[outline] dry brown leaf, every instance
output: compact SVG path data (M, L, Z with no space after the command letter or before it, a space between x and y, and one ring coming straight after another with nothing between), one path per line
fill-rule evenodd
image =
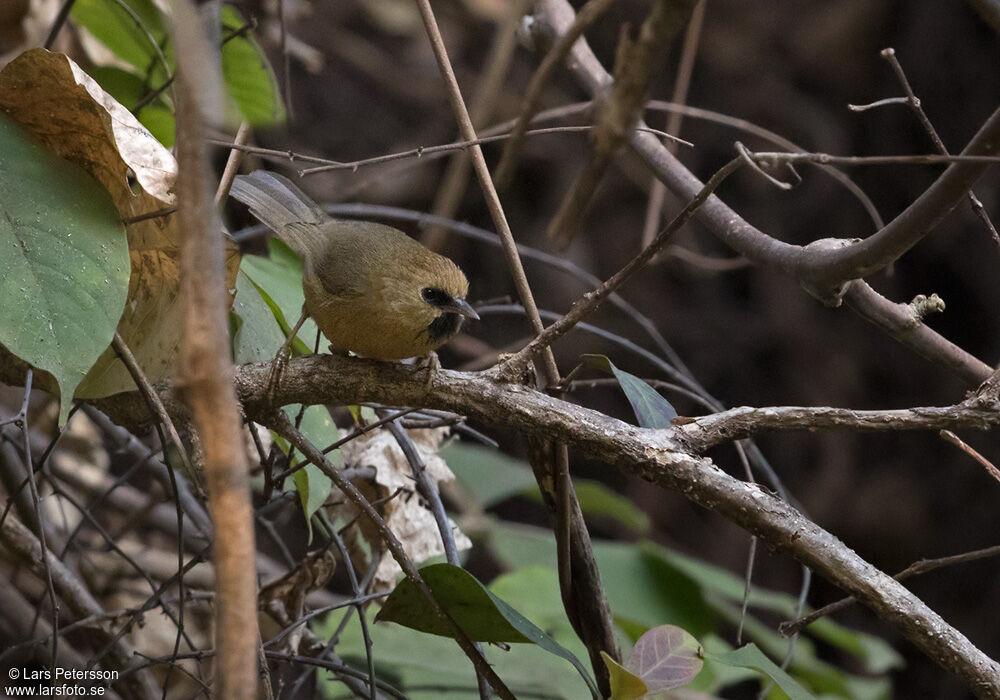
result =
M177 167L174 157L140 123L67 56L42 49L31 49L0 70L0 107L9 118L34 135L45 147L87 170L107 188L124 220L172 207L175 203L173 188ZM171 374L174 367L182 329L182 309L178 302L179 282L176 216L163 216L127 226L131 271L128 300L117 329L153 383ZM75 392L77 398L97 398L135 389L135 383L110 347L99 359ZM233 243L226 241L227 288L233 290L240 257Z
M376 473L374 484L354 482L370 500L385 499L401 488L401 493L378 507L389 527L401 542L409 558L417 564L445 552L433 515L422 498L417 495L411 468L392 435L387 430L378 430L350 441L340 448L345 465L374 467ZM439 483L454 481L454 475L439 454L440 444L448 428L407 431L427 469L429 477ZM350 528L349 533L361 532L368 547L383 552L377 533L364 518L357 518L357 512L353 505L344 501L342 494L335 490L328 501L329 514L344 521L356 520L358 526ZM386 554L381 560L375 574L374 590L384 590L392 587L401 570L395 560ZM471 542L450 519L457 548L462 551L471 547ZM355 546L355 556L360 552Z

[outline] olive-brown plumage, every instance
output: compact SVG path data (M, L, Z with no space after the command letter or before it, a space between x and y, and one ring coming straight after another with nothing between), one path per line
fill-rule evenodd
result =
M333 219L285 177L265 171L257 171L250 175L237 177L231 191L233 197L249 206L250 211L304 259L304 312L314 320L336 353L350 351L372 359L393 360L427 355L457 334L464 318L479 318L465 299L469 283L460 269L449 259L435 253L396 229L379 223Z

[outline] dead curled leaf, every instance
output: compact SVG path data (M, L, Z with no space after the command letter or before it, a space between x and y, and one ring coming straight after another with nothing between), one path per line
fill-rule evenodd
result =
M54 153L86 169L108 189L122 218L129 219L175 206L173 187L178 167L173 156L124 108L67 56L42 49L31 49L13 60L0 73L0 110ZM127 226L131 271L127 303L117 329L153 383L173 373L182 330L182 308L179 302L179 277L176 216L163 216L138 222ZM99 359L76 390L76 398L97 398L135 389L135 382L110 347ZM233 242L226 240L226 287L233 290L240 257Z
M410 465L389 431L380 429L348 442L340 448L344 464L348 466L372 466L376 473L373 481L355 479L354 483L372 503L382 502L378 507L389 527L401 542L407 555L416 564L445 552L433 514L417 493ZM371 558L364 554L371 551L384 552L378 534L368 521L359 515L357 509L335 490L327 502L327 512L335 521L356 523L344 533L356 565L363 568ZM454 475L438 452L448 428L408 430L429 475L438 483L454 481ZM386 555L381 558L375 574L373 590L386 590L393 587L400 568L391 556ZM463 550L471 547L471 540L451 521L457 548Z

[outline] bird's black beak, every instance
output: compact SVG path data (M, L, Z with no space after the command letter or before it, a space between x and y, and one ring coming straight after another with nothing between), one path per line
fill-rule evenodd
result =
M455 299L450 302L441 306L442 309L448 311L453 312L470 319L477 320L481 320L478 314L470 304L463 299Z

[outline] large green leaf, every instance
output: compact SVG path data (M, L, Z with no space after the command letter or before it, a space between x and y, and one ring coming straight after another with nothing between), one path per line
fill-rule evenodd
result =
M510 457L496 450L456 440L442 449L441 454L455 474L458 484L483 508L487 508L514 496L523 496L539 502L541 497L531 470L524 462ZM584 515L614 518L627 527L639 533L646 533L650 524L649 517L631 502L598 481L585 479L574 479L574 485Z
M665 562L647 556L634 544L594 540L594 552L612 610L620 622L638 622L638 636L648 628L667 623L679 625L697 637L714 629L714 618L696 582L678 569ZM551 533L537 528L492 521L489 543L503 563L514 568L532 565L555 567L555 545Z
M451 639L427 635L395 624L377 624L369 627L377 676L403 691L407 700L479 700L476 677L472 665ZM517 698L536 700L579 700L590 696L590 691L580 676L569 664L532 644L515 644L505 648L484 644L484 655ZM356 668L366 668L364 638L355 614L340 633L336 651ZM341 699L353 696L339 682L329 679L329 674L320 673L318 679L325 697ZM337 630L342 614L334 614L317 630L324 638L329 637Z
M229 95L237 105L245 121L255 126L275 125L284 121L285 111L275 75L261 48L250 35L234 36L223 44L221 51L222 72ZM223 34L238 31L244 24L244 20L234 8L225 5L222 9Z
M61 389L60 423L65 420L77 385L111 341L126 300L130 267L125 231L110 194L88 173L37 145L26 133L5 118L0 116L0 299L0 343L26 362L53 374Z
M421 568L420 573L439 605L472 640L489 642L532 643L551 653L568 661L575 667L590 687L594 697L598 697L597 688L583 664L570 652L482 584L476 578L460 567L447 564L435 564ZM416 630L440 636L452 636L451 626L439 618L413 578L406 578L397 585L384 604L375 621L394 622Z
M122 0L121 4L113 0L76 0L72 8L71 17L76 24L86 29L117 56L132 66L142 75L150 75L152 87L158 87L167 78L153 42L164 45L166 38L163 17L152 0ZM128 5L129 10L125 9L122 4Z
M521 461L508 456L497 450L459 440L455 440L442 449L440 453L456 476L457 482L482 508L487 508L503 501L529 488L536 488L534 476L529 468Z
M277 239L271 239L270 244L270 257L248 255L243 257L240 270L254 285L270 308L276 320L284 332L288 334L300 316L304 300L304 294L302 288L302 263L293 251L286 245ZM293 348L296 352L302 353L309 352L315 341L317 329L312 319L307 319L300 330ZM324 351L326 343L321 340L320 351ZM280 342L274 348L275 354L280 347Z

